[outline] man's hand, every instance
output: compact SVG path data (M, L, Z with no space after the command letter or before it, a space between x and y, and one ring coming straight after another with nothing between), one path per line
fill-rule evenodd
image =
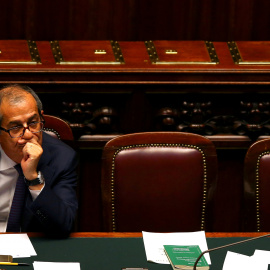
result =
M25 145L22 151L23 151L23 157L21 161L21 165L24 175L27 180L32 180L36 179L38 175L37 170L37 166L41 156L43 152L43 150L40 144L33 138L28 142Z

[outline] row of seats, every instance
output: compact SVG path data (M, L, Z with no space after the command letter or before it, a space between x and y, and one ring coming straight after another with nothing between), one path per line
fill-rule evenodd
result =
M214 221L215 192L217 185L217 157L215 147L211 141L205 137L196 134L179 132L146 132L119 136L109 141L104 148L102 159L102 193L104 224L105 231L172 231L194 231L201 230L212 231L212 225ZM245 231L269 231L270 226L269 217L270 202L268 193L270 189L270 140L264 139L253 144L249 149L245 157L244 180L244 209L243 226ZM73 139L71 130L61 130L62 125L53 123L58 119L50 116L45 116L47 130L57 130L59 134L63 132L64 140Z

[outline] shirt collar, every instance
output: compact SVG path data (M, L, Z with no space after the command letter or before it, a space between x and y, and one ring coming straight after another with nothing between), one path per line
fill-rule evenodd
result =
M1 146L1 143L0 145L0 171L6 170L10 168L15 166L17 163L10 159L5 153Z

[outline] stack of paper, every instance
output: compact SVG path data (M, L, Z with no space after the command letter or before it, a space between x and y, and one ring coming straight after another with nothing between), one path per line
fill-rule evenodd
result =
M268 264L270 264L270 251L260 250L255 250L254 254L252 256L248 256L228 251L224 262L223 269L224 270L240 270L238 269L252 270L256 269L257 270L267 270L268 268Z
M36 256L37 255L33 246L27 234L0 234L0 244L1 242L0 249L0 254L13 256L13 258L21 258L25 257Z
M182 233L184 232L176 233L157 233L147 232L143 231L143 238L146 254L147 260L153 262L163 264L170 264L164 251L164 245L198 245L202 252L208 250L208 248L205 233L204 231L192 232ZM210 257L207 252L204 256L206 260L209 265L211 264Z

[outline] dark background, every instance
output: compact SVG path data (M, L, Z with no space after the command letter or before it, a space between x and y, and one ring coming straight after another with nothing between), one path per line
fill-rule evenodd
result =
M163 40L204 40L219 41L242 40L270 40L270 18L269 14L270 6L270 0L45 0L0 0L0 39L62 40L116 40L120 41Z

